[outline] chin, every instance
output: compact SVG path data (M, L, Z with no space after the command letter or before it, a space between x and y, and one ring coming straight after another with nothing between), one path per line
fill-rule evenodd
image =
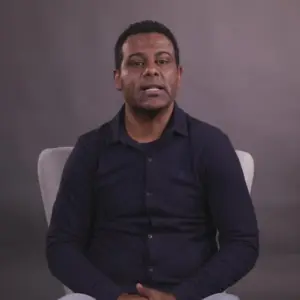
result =
M140 102L138 106L141 110L142 109L150 111L155 111L165 109L169 107L173 102L174 101L164 99L154 98L145 100Z

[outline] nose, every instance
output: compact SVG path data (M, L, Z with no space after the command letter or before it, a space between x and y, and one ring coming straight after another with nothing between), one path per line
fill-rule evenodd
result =
M159 76L159 74L156 63L154 62L148 62L144 71L144 76Z

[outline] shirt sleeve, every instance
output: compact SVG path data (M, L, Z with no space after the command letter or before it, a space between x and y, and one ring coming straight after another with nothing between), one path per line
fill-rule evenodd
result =
M258 257L259 247L259 240L257 222L252 202L247 188L242 169L235 151L227 136L221 132L209 144L204 151L205 171L204 179L207 196L208 205L215 225L219 233L219 243L220 249L195 275L180 284L173 292L177 300L195 300L201 299L213 294L222 292L246 275L254 266Z
M46 254L49 268L52 274L60 281L74 292L86 294L98 299L115 300L122 293L119 287L111 280L91 263L84 255L84 251L88 238L92 222L93 200L93 190L92 186L93 178L97 164L97 148L91 144L90 140L81 136L78 140L65 165L64 168L58 193L54 206L47 236L47 245Z

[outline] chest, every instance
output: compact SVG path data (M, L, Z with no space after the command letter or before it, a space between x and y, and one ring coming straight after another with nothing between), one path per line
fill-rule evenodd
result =
M191 149L189 142L185 139L179 139L170 143L166 143L162 146L146 151L142 151L130 146L121 145L112 147L103 153L99 159L98 167L95 176L94 188L96 205L100 211L107 216L139 216L146 211L163 216L186 217L198 214L202 211L205 204L202 183L198 173L198 167L195 163L195 155Z

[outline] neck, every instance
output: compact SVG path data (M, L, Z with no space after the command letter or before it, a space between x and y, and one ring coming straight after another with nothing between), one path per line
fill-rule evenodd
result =
M139 113L134 110L125 104L125 127L128 133L131 138L138 142L143 143L151 142L159 138L163 132L167 124L171 117L174 106L174 102L172 104L154 114L148 113L150 114L139 112Z

